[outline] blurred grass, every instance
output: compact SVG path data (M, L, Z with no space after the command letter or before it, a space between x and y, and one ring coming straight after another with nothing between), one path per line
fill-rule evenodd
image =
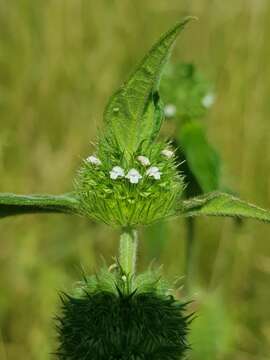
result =
M157 1L152 0L131 2L104 0L97 1L73 0L44 1L39 0L0 1L0 190L22 193L41 192L56 193L72 189L71 179L82 157L86 156L91 150L90 142L94 140L101 122L103 108L108 98L160 33L184 15L191 14L199 17L200 21L188 28L177 44L173 57L185 61L194 61L216 85L218 98L208 122L211 140L220 151L226 164L226 173L231 175L230 182L244 198L266 207L270 208L270 79L270 44L270 3L266 0L239 0L224 2L215 0ZM109 263L117 250L118 232L101 225L92 224L80 218L42 215L2 220L0 226L0 358L4 360L22 359L47 360L54 349L55 337L52 320L58 305L57 291L68 289L80 275L80 267L92 272L97 267L102 253ZM194 277L194 289L205 289L194 292L193 297L198 300L198 314L205 315L201 294L208 294L205 298L218 291L222 299L221 316L215 320L220 324L233 322L234 340L225 350L219 345L210 359L267 360L270 350L270 335L269 284L270 262L269 226L251 221L246 223L238 231L230 220L201 219L198 226L200 236L196 250L197 268ZM168 277L183 276L184 262L184 230L182 221L170 221L162 232L150 239L151 230L142 231L139 268L144 269L153 256L162 264ZM208 348L204 335L195 337L193 359L200 348ZM160 251L155 246L156 236Z

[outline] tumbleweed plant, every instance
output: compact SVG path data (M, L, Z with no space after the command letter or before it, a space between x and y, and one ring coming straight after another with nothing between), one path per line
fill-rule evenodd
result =
M96 275L89 276L85 274L82 281L78 282L74 290L61 296L62 304L61 311L57 319L59 345L56 353L60 360L100 359L98 360L135 359L175 360L184 359L188 346L187 335L193 314L186 314L186 304L175 297L172 286L165 281L158 270L150 268L142 274L136 274L136 261L138 241L137 227L173 217L222 216L253 218L270 222L270 212L243 201L229 194L217 192L212 192L189 199L184 199L185 179L181 173L181 166L177 161L172 143L157 140L164 117L164 107L159 92L159 84L162 72L176 39L185 26L193 18L188 18L177 24L160 38L143 59L128 79L110 99L104 113L104 126L99 135L94 149L91 155L83 161L75 177L73 192L61 195L18 195L7 193L0 194L0 217L29 213L62 213L80 215L121 229L119 254L112 266L108 267L104 265Z

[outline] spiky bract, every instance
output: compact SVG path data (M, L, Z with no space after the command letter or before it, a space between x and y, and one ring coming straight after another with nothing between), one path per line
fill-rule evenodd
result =
M176 166L175 159L167 157L161 154L164 149L168 148L168 144L162 143L155 143L148 146L141 145L135 153L130 154L123 151L116 145L103 138L99 143L97 148L96 155L101 162L100 166L84 161L81 168L78 173L75 185L76 192L80 202L80 209L83 214L110 225L132 226L149 224L172 215L174 209L182 194L184 186L183 181ZM110 171L116 166L122 167L126 175L130 169L136 169L142 177L137 183L133 184L124 176L113 179L110 176ZM151 166L159 168L161 175L159 180L147 175L147 171ZM150 162L150 166L145 166L138 160L138 156L143 156L148 158Z
M87 279L84 283L79 296L69 296L65 295L62 299L62 313L58 320L58 330L60 343L57 355L60 360L159 360L177 360L182 359L188 347L186 339L190 317L184 315L185 305L176 300L172 296L167 294L159 288L158 292L154 290L155 284L159 287L157 279L150 281L148 273L139 281L143 287L131 292L127 292L117 286L120 280L115 278L114 289L109 290L112 283L113 275L104 280L109 275L105 273L96 278L96 282L90 281L90 285L87 289ZM148 285L144 286L145 280Z

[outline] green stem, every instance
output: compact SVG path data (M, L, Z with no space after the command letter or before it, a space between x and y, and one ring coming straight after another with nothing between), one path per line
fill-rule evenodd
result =
M120 247L119 262L123 271L124 275L128 276L129 277L135 274L136 264L137 251L138 237L137 231L131 228L124 228L122 234L120 238Z
M186 282L185 280L186 285L186 289L187 293L189 293L191 285L191 278L193 274L192 274L194 270L194 252L195 242L194 244L195 238L195 220L192 218L187 218L186 221L187 230L186 241L186 265L185 274Z

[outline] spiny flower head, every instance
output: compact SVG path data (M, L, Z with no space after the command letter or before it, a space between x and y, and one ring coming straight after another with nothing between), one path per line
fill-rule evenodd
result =
M84 279L75 290L73 295L62 295L62 313L57 319L57 325L59 340L59 348L57 353L59 360L129 360L133 359L142 360L150 359L161 360L176 360L184 357L188 346L186 338L191 319L191 315L185 315L186 305L173 297L161 278L159 271L150 270L145 273L131 279L122 276L118 270L113 273L103 268L100 273L95 276ZM133 281L133 286L126 287L126 283Z
M131 226L148 224L163 218L172 214L172 212L182 194L183 188L183 180L179 174L173 153L169 148L169 145L164 143L157 143L153 144L147 148L140 147L137 152L129 156L119 148L108 146L106 139L101 139L96 150L96 157L99 161L98 165L94 162L88 160L91 156L84 160L81 168L78 173L75 185L76 191L80 200L81 204L82 213L108 224L112 225L127 226Z

